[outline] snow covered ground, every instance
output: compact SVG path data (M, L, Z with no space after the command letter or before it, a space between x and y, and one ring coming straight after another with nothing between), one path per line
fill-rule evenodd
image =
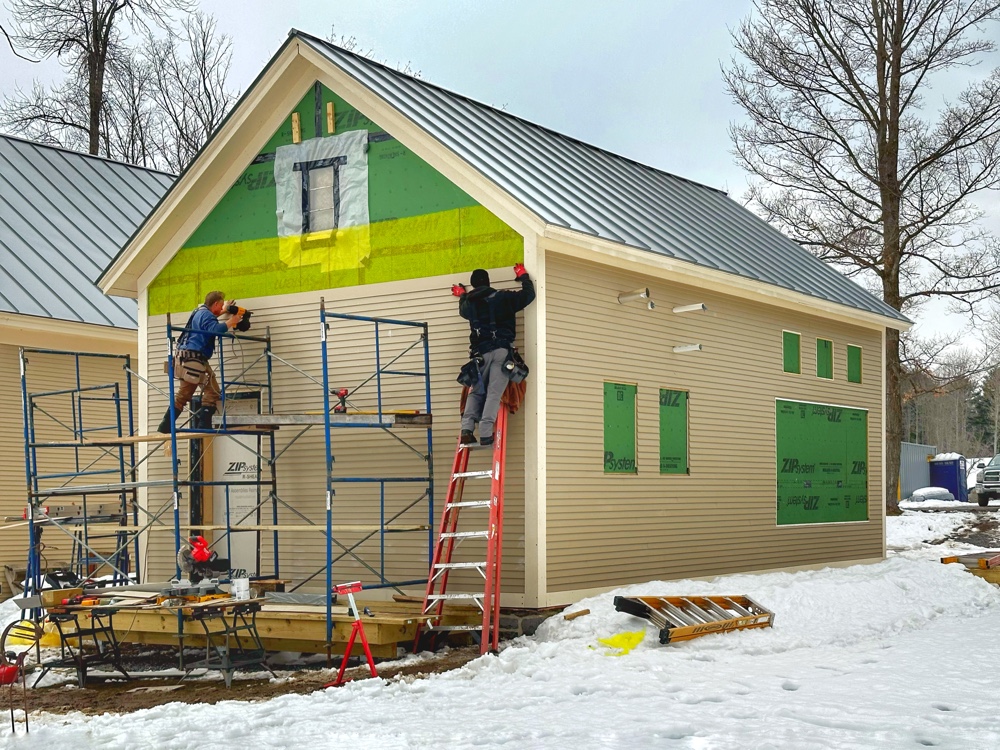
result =
M655 628L640 620L614 611L611 593L581 601L567 610L590 609L592 613L569 622L558 616L544 623L536 637L518 639L497 655L480 658L461 669L423 679L392 682L366 680L304 696L291 695L254 705L231 700L215 705L172 704L127 715L33 715L30 736L0 737L0 746L22 748L361 748L365 750L425 748L517 748L692 748L892 749L924 747L1000 748L995 672L1000 661L1000 590L955 565L941 565L936 559L963 546L942 546L939 540L973 518L972 513L909 513L889 520L890 559L877 564L806 572L727 576L708 581L654 582L620 589L619 594L747 594L776 613L774 628L710 636L672 646L658 645ZM618 656L598 639L639 630L646 633L634 650Z

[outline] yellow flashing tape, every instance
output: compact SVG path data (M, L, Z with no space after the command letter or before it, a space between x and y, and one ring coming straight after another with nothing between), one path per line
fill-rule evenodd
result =
M343 229L285 238L268 238L181 249L148 288L149 315L192 311L209 291L222 288L230 298L244 299L451 274L466 274L477 268L495 268L523 261L523 239L484 207L474 206Z

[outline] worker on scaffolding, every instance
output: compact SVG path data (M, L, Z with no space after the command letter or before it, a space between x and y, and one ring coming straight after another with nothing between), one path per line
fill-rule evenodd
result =
M518 263L514 265L515 280L521 283L521 290L496 290L491 287L488 272L482 268L474 270L469 281L473 289L467 292L462 284L454 285L452 292L459 297L459 314L470 323L470 355L478 367L477 383L470 389L461 423L461 443L467 445L475 442L474 425L479 421L480 445L491 446L494 441L494 427L502 395L511 376L512 361L522 362L514 349L516 333L516 313L526 308L535 298L534 286L523 264Z
M205 300L191 315L177 343L174 373L180 384L176 391L174 401L174 418L180 415L186 405L190 402L198 387L202 387L202 406L192 419L194 428L210 429L221 393L219 383L209 362L215 351L217 337L235 328L244 315L243 308L239 308L224 321L218 320L222 314L234 307L233 302L226 302L222 291L211 291L206 295ZM169 433L171 429L171 412L168 408L157 429L161 433Z

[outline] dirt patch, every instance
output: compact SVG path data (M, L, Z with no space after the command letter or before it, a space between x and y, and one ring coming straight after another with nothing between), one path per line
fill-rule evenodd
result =
M978 517L971 523L959 529L949 537L948 541L960 542L984 548L995 548L1000 547L1000 523L993 514Z
M125 666L136 679L130 681L96 682L84 688L70 687L64 685L30 690L28 694L29 712L65 713L75 711L95 715L109 712L126 713L174 702L212 704L226 700L261 701L287 694L307 694L318 690L336 677L336 670L308 668L287 672L280 668L276 669L283 679L273 682L269 679L237 679L229 690L221 681L193 680L181 681L177 678L140 678L144 667L146 671L175 666L176 652L150 653L145 646L142 656L125 653ZM394 662L386 661L376 665L380 677L391 680L422 677L458 668L480 655L478 646L452 649L416 663L394 666ZM370 679L368 667L364 664L347 670L345 677L352 679ZM340 666L338 657L334 663Z

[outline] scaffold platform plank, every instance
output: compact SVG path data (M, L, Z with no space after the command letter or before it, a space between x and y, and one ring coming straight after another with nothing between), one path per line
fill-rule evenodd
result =
M143 435L134 435L114 438L87 440L81 443L81 447L102 447L135 444L150 442L168 442L172 439L169 433L152 433ZM226 430L223 434L231 433L244 434L265 433L272 432L277 426L259 425L257 426L246 426L236 430ZM205 432L187 432L182 429L176 432L176 439L181 440L187 440L200 439L213 436L213 434Z
M432 425L432 415L424 413L384 411L381 415L377 413L362 412L343 414L329 414L329 421L332 426L349 426L358 427L373 426L426 427ZM227 429L240 426L323 425L325 421L322 413L295 414L227 415L225 419ZM217 416L213 418L213 427L222 427L222 418Z

